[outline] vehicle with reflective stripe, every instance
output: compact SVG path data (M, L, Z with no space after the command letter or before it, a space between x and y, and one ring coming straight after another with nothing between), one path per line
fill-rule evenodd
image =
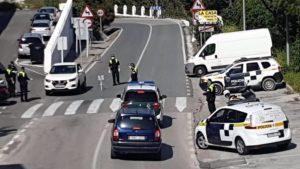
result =
M255 149L269 145L275 145L280 149L287 149L292 139L292 134L289 125L289 121L280 107L275 105L259 102L247 102L249 103L244 103L221 107L207 118L199 122L195 130L196 145L200 148L205 150L209 146L227 147L228 148L236 149L239 154L244 155L248 153L250 149Z

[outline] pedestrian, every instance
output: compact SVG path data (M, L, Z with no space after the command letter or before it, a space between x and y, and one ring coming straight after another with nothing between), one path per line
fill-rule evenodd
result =
M131 63L129 67L131 71L131 81L138 81L138 69L136 68L134 63Z
M205 94L206 95L206 99L208 104L208 108L210 112L211 113L212 113L216 110L215 103L215 97L216 99L215 90L215 86L212 82L211 79L208 79L207 86L207 90Z
M110 56L112 57L111 58L109 62L109 66L112 74L113 81L113 85L117 85L117 83L120 84L119 77L119 68L120 62L116 59L114 54Z
M15 97L15 82L13 77L12 66L9 64L7 69L5 71L5 76L7 83L9 94L10 97Z
M31 79L29 78L28 77L26 71L25 73L25 68L23 67L21 67L21 69L18 74L17 76L20 86L20 94L21 102L26 101L27 103L28 99L27 97L28 93L27 95L28 89L28 83L27 81Z
M12 77L14 81L14 91L16 88L16 77L18 72L17 68L12 60L10 63L12 70Z

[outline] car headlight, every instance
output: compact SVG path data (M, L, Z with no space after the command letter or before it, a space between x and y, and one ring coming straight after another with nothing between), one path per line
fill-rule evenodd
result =
M49 83L51 82L51 80L47 79L44 80Z
M78 78L72 78L74 79L70 79L69 82L72 82L76 80Z

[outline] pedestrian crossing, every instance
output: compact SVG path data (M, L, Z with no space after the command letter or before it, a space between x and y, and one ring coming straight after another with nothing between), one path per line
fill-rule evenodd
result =
M79 114L92 114L107 113L111 113L116 112L120 107L122 101L118 98L109 98L105 99L99 98L101 99L89 100L79 100L59 101L55 102L45 101L42 103L36 103L27 107L23 108L24 112L19 112L20 117L23 119L27 119L39 117L64 116L69 116ZM193 102L190 97L175 97L171 98L164 99L164 112L168 111L169 112L181 112L188 111L189 107L187 104ZM22 105L25 106L27 105Z

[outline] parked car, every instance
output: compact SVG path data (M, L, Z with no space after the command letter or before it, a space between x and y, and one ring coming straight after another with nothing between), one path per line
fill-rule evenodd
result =
M123 154L153 154L155 159L160 160L161 156L161 142L162 144L161 131L159 125L152 109L144 108L121 108L116 115L115 119L108 120L111 123L113 123L111 138L111 158L114 159L118 157Z
M52 16L48 13L38 13L36 14L35 14L31 20L32 22L36 20L50 20L48 21L54 20L50 17Z
M280 149L287 149L292 139L292 135L288 120L285 114L279 106L255 101L253 102L245 102L242 99L241 103L237 102L233 104L219 108L207 118L199 122L199 123L195 130L196 143L199 148L206 149L210 146L222 147L236 149L239 154L244 155L248 154L250 149L256 149L270 145L275 145Z
M30 32L33 33L38 33L42 35L44 37L50 37L52 34L54 29L53 22L48 20L36 20L32 22Z
M285 87L285 84L282 72L281 67L276 60L272 57L260 57L258 58L244 58L237 60L231 64L226 68L219 72L214 73L205 75L200 78L199 84L202 90L206 90L208 78L209 80L210 78L215 85L216 93L218 95L222 94L224 90L234 91L238 91L246 87L246 85L252 88L261 88L266 91L276 90L276 88Z
M59 16L59 14L58 16L59 11L56 7L52 7L48 6L50 7L43 7L38 10L39 13L49 13L52 19L52 20L57 21Z
M32 44L36 44L45 45L44 39L43 38L41 34L35 33L25 33L20 37L22 38L18 39L19 43L18 48L18 53L19 57L24 56L29 56L30 54L30 50L29 45Z
M86 75L82 68L80 64L73 62L66 62L62 63L57 63L53 65L50 71L46 76L44 81L45 95L49 95L54 92L69 91L76 90L74 91L80 92L86 88Z

